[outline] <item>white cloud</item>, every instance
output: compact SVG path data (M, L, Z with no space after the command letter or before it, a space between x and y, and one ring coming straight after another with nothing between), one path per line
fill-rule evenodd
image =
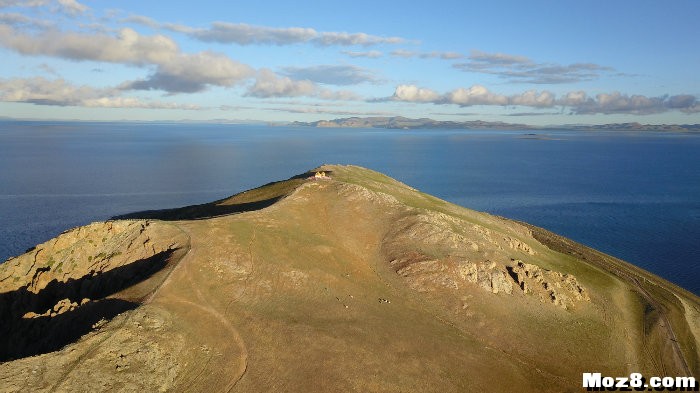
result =
M326 100L339 101L354 101L361 100L361 97L357 94L351 91L347 90L332 90L319 88L315 96L322 99Z
M308 67L287 67L283 68L283 74L297 80L310 80L317 83L336 85L353 85L368 82L372 83L377 82L377 79L371 71L357 66L349 65L320 65Z
M268 69L261 69L258 73L255 83L247 90L246 96L261 98L288 97L302 97L300 96L315 97L330 100L355 100L360 99L354 93L345 91L334 91L321 88L310 80L294 80L285 76L279 76Z
M439 52L441 51L423 52L413 51L401 49L397 49L389 53L394 57L409 58L417 58L428 59L437 58L445 60L452 60L459 59L464 57L463 55L457 52Z
M88 11L90 8L82 4L75 0L54 0L56 1L48 0L0 0L0 8L9 7L23 7L21 8L48 7L53 12L60 12L69 15L74 16L82 14Z
M414 51L410 51L402 49L398 49L390 52L390 55L395 57L410 58L414 57L418 55L418 53Z
M313 39L313 42L319 45L326 46L334 45L349 46L357 45L366 46L370 46L380 44L398 44L404 42L404 39L397 37L384 37L372 35L364 33L329 32L321 32L318 36Z
M140 15L131 15L121 20L121 22L126 23L132 23L141 25L153 28L159 28L161 24L154 19L146 16Z
M383 56L382 52L376 50L366 51L365 52L351 51L350 51L345 50L341 52L353 58L365 57L366 58L379 58Z
M437 52L436 55L445 60L459 59L464 57L461 53L453 52ZM431 52L434 53L436 52Z
M39 77L31 78L0 79L0 101L7 102L17 102L30 103L38 105L69 106L124 108L169 109L196 110L204 109L196 105L151 101L146 101L133 97L121 97L119 90L111 88L95 88L87 86L76 86L71 84L63 79L55 79L51 80Z
M169 38L163 35L143 36L131 29L127 28L121 29L117 36L102 34L86 34L56 31L45 32L35 35L25 34L8 26L0 26L0 44L25 55L41 55L57 57L73 60L89 60L138 65L157 64L168 62L180 52L177 44Z
M655 97L649 97L641 95L629 95L618 92L597 94L594 98L590 98L582 91L569 92L558 99L552 92L530 90L510 96L494 93L479 84L468 88L458 88L444 94L428 89L418 87L414 85L398 85L391 97L372 100L369 101L395 101L419 103L430 103L438 105L448 104L457 105L462 107L479 105L500 106L520 106L538 108L550 108L557 107L570 108L573 114L609 114L620 113L642 115L672 111L680 111L686 113L700 113L700 102L697 97L690 95L682 95Z
M475 85L468 88L459 88L452 91L443 96L442 100L447 103L460 105L461 106L484 105L508 105L508 97L502 95L494 94L484 87L480 85Z
M371 46L381 44L397 44L405 42L405 39L398 37L385 37L359 32L355 33L318 31L308 27L274 27L254 25L242 23L214 22L207 28L198 28L182 25L167 23L160 23L151 18L139 15L132 15L122 21L140 24L153 28L160 28L185 34L200 41L227 44L250 45L288 45L304 43L309 43L321 46Z
M251 67L235 61L222 54L211 52L201 52L193 54L182 53L176 43L171 39L162 35L145 36L129 28L121 29L116 36L105 34L85 34L69 32L49 31L34 35L24 34L8 26L0 26L0 44L25 55L44 55L79 61L89 60L143 66L155 66L155 72L147 79L124 84L122 88L143 89L157 89L173 93L202 91L209 85L229 87L252 76L254 72Z
M666 112L676 110L686 113L696 113L700 112L700 104L696 96L688 95L682 95L655 97L649 97L641 95L629 95L618 92L604 93L596 95L595 99L588 98L576 105L572 106L573 112L577 114L608 114L623 113L643 115Z
M205 90L208 85L229 87L254 75L254 71L251 67L234 61L224 55L211 52L202 52L195 54L179 54L168 61L159 63L155 72L146 79L131 82L123 85L124 89L147 90L161 90L173 93L191 93Z
M0 24L3 24L16 27L23 27L45 29L53 26L53 23L49 21L32 18L26 16L18 13L0 13Z
M160 109L185 110L200 110L207 109L198 105L190 104L184 104L168 102L150 101L144 101L141 99L133 97L100 97L102 98L84 100L82 104L87 107L120 108Z
M436 92L429 89L420 88L414 85L399 85L396 89L393 97L396 101L419 102L434 102L440 99L440 95Z
M85 86L75 86L68 83L62 79L49 80L44 78L36 77L37 78L22 79L18 78L12 79L0 79L0 100L8 102L22 102L33 103L43 105L57 105L61 106L80 105L85 99L95 99L107 93L106 91Z
M528 58L523 56L500 53L488 53L477 50L473 50L470 54L469 59L477 63L480 63L484 65L491 66L498 64L503 65L525 65L532 64L532 61Z
M510 97L509 104L513 105L533 107L540 107L547 108L552 107L555 103L555 97L553 93L546 91L538 92L534 90L530 90L521 94Z
M62 6L62 10L67 13L74 15L82 14L89 10L89 7L82 4L75 0L58 0L58 3Z
M187 33L192 37L207 42L230 43L235 43L240 45L263 44L286 45L302 42L307 42L318 36L318 32L310 28L291 27L287 28L276 28L261 26L256 26L240 23L214 22L209 29L192 29Z
M390 116L395 115L391 112L375 111L352 111L348 110L316 107L312 105L313 106L291 107L283 107L263 108L264 110L290 113L307 114L329 114L343 116Z
M547 63L537 63L526 57L501 53L488 53L475 50L471 52L467 62L454 64L453 67L468 72L482 73L494 75L512 82L517 82L539 84L558 84L584 81L597 79L604 75L610 74L614 72L613 68L590 63L577 63L566 65Z
M313 82L307 80L295 81L288 77L278 77L275 73L268 69L261 69L258 73L255 83L248 91L246 95L260 98L279 97L287 97L310 96L315 94L317 87Z
M559 99L557 103L563 106L577 106L582 104L586 101L587 97L586 93L582 91L576 91L574 92L569 92Z

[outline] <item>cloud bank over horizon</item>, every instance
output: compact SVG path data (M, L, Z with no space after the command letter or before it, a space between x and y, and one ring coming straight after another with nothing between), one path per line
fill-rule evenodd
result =
M442 41L430 38L436 33L418 25L407 34L400 24L388 24L373 34L371 24L356 23L365 28L327 28L334 25L317 19L318 27L307 23L250 23L216 20L202 23L182 14L177 23L164 22L135 10L99 9L75 0L0 0L0 51L6 58L6 71L0 78L0 109L3 102L44 106L123 109L126 117L129 109L153 109L155 113L199 112L211 118L226 107L254 113L273 112L288 116L342 114L393 114L424 117L433 112L449 118L470 115L454 111L432 112L430 106L480 107L492 117L517 116L533 119L549 116L578 116L588 119L619 116L643 116L658 122L665 118L700 122L700 87L696 84L641 85L637 82L653 78L605 60L592 61L548 52L514 54L508 50L484 51L480 36L466 36L455 48L444 47ZM275 105L267 101L298 100L292 105ZM338 104L333 108L317 106L324 102ZM376 18L366 15L368 23ZM456 27L443 25L452 32Z
M476 106L520 106L536 108L552 108L556 107L569 108L573 114L605 114L626 113L640 115L645 115L674 110L689 113L700 113L700 102L694 95L684 95L650 97L639 95L628 95L617 92L598 94L594 97L588 97L584 91L576 91L567 93L557 98L553 92L529 90L519 94L505 95L492 92L482 85L474 85L468 88L458 88L442 94L433 90L412 85L399 85L392 96L373 100L378 102L389 101L420 103L428 103L438 105L456 105L461 107Z

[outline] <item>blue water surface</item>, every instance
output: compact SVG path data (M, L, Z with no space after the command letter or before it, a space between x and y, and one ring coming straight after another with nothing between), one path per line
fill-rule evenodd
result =
M211 201L272 181L288 178L324 163L356 164L380 171L419 189L463 206L533 223L643 267L700 295L700 134L646 132L642 133L548 131L508 131L329 129L260 126L256 125L50 122L26 122L0 121L0 261L17 254L72 227L135 211L166 208Z

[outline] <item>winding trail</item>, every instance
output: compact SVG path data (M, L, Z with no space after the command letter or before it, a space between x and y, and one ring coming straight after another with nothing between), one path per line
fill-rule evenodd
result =
M179 270L178 275L185 275L196 301L184 299L178 294L171 295L175 301L193 307L206 314L219 325L221 334L223 340L215 340L216 347L222 354L223 358L220 363L215 369L229 374L219 380L217 384L209 383L204 384L209 388L213 386L221 386L217 391L224 392L230 392L245 374L248 367L248 351L243 338L227 317L216 308L201 291L200 286L194 281L192 268L198 265L192 261L203 246L195 238L186 226L174 224L184 232L190 238L190 250L175 268ZM231 339L238 350L224 350ZM202 375L189 382L189 387L193 386ZM228 382L222 386L220 383L224 381ZM161 287L169 284L165 281ZM230 363L231 367L226 366L225 363ZM233 356L239 352L240 356ZM232 374L229 370L235 370ZM203 371L207 368L205 364Z

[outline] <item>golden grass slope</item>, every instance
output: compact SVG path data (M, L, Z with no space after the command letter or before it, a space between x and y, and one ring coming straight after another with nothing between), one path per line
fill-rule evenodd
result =
M60 247L41 246L0 266L0 288L11 302L3 302L3 313L16 324L6 328L11 335L31 318L43 318L38 331L77 326L86 332L31 351L14 350L0 362L0 391L301 391L423 392L506 391L581 391L581 373L597 371L613 377L639 372L649 376L700 375L698 344L699 298L649 273L535 227L452 205L371 170L353 166L323 165L330 179L306 179L307 174L267 185L211 204L129 215L133 220L93 224L73 231ZM106 307L100 320L85 329L90 303L110 302L127 302L129 307ZM71 301L90 291L71 285L90 271L93 288L89 302ZM63 298L58 289L43 297L34 273L41 268L43 284L73 292ZM100 253L102 270L93 273L89 267ZM81 315L54 324L51 320L72 313ZM119 270L131 265L131 281ZM106 229L108 225L126 228L121 232ZM69 298L68 308L54 305ZM40 248L44 259L34 257ZM108 284L120 276L120 284Z

